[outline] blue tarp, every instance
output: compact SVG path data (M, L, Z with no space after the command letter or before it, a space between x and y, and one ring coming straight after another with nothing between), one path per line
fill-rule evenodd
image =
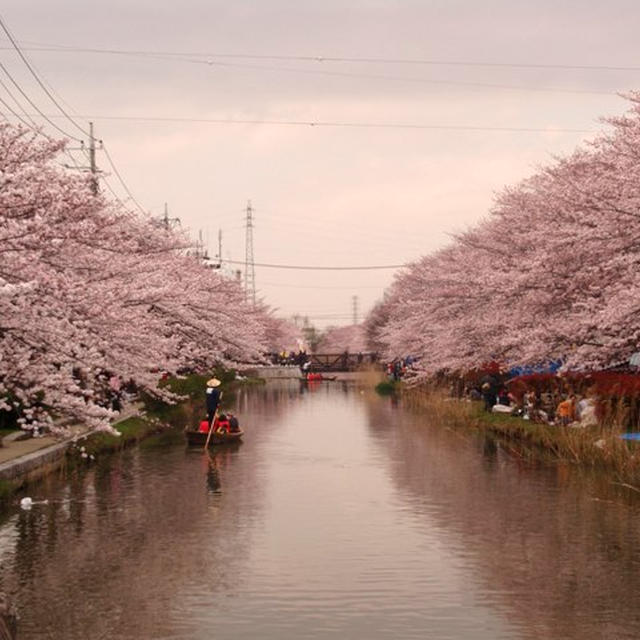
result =
M629 433L620 434L619 436L620 438L626 440L631 440L636 441L640 440L640 432L631 432Z
M508 377L516 377L544 373L556 373L562 365L562 360L553 360L545 363L541 363L530 365L525 365L513 367L508 371Z

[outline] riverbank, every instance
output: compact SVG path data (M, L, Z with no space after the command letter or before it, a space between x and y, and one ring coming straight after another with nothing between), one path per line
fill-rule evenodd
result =
M17 492L35 484L54 472L68 472L92 465L102 457L149 440L152 435L167 434L167 440L172 441L182 436L182 431L186 425L196 425L202 415L201 396L207 380L213 375L222 380L224 388L223 406L230 406L235 400L235 390L241 386L263 384L264 379L243 377L237 378L234 371L218 370L215 374L195 375L168 379L163 383L183 400L171 404L145 394L140 395L139 401L126 407L112 425L120 435L116 435L106 432L90 432L80 424L71 427L69 433L62 437L47 436L23 439L15 438L23 432L16 431L3 441L4 445L0 450L0 505L6 504ZM159 443L165 441L161 436Z
M504 442L513 453L522 457L553 461L562 461L585 467L602 469L611 473L616 481L640 486L640 443L626 441L620 438L621 429L601 426L565 426L537 423L515 416L485 412L482 403L456 399L439 392L430 392L423 389L408 389L400 385L395 389L407 405L427 414L440 423L450 427L469 428L483 432Z
M104 432L88 432L79 427L75 429L66 437L57 437L47 436L6 442L0 450L0 504L6 504L15 493L39 482L52 473L59 471L65 472L94 462L98 456L131 446L163 429L163 425L156 420L126 415L112 425L121 434L118 436ZM137 408L128 408L127 413L138 413Z

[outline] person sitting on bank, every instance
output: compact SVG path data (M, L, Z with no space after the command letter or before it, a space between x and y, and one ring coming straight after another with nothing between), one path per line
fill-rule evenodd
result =
M511 406L511 401L510 397L506 388L502 387L497 395L497 401L492 407L490 412L495 413L511 414L515 408Z
M557 405L556 414L558 423L566 426L575 420L575 395L571 395Z
M497 400L498 404L509 407L511 403L510 395L506 387L502 387L498 393Z
M484 410L487 412L492 412L493 407L497 402L497 398L495 390L493 386L488 382L483 382L481 389L482 393L482 397L484 401Z
M207 417L209 425L211 426L220 401L220 392L219 387L222 382L214 377L207 381L206 394L206 399Z

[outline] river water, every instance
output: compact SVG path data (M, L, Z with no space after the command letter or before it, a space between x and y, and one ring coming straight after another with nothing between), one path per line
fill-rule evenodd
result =
M68 478L53 478L29 491L34 500L49 500L26 511L13 507L0 521L0 588L11 595L20 610L19 639L99 640L182 639L425 638L440 639L615 639L640 637L640 501L608 480L584 478L568 468L534 466L479 436L429 423L425 418L350 385L337 382L303 386L296 382L273 383L239 393L237 411L246 430L245 442L238 447L218 449L212 456L186 449L181 440L160 446L154 441L102 460L88 470Z

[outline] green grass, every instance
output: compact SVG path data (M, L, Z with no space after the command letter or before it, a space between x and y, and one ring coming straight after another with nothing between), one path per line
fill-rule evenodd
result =
M525 420L519 416L512 416L508 414L490 413L485 411L481 403L475 403L469 415L472 426L486 430L493 434L512 440L517 440L544 449L553 454L563 458L563 436L566 428Z
M187 396L191 398L195 398L203 393L206 386L206 382L215 374L207 374L203 375L193 374L186 377L172 377L163 382L161 386L165 386L171 391L182 396Z
M399 386L399 382L389 381L382 381L375 386L375 391L380 395L384 396L391 395L395 393Z
M236 372L232 370L216 369L214 372L202 375L194 374L184 377L172 377L161 383L171 391L185 399L174 404L170 404L147 393L141 394L145 409L147 415L173 427L182 429L186 425L194 425L206 415L205 400L206 383L210 378L215 377L221 381L221 390L223 394L221 405L222 410L235 406L236 392L240 387L266 384L262 378L247 378L243 380L235 380Z
M181 430L171 429L167 429L147 437L139 442L138 446L142 449L158 449L167 447L175 444L184 443L184 435Z
M235 372L218 369L213 373L203 375L193 374L185 377L171 378L161 383L184 399L172 405L149 394L140 394L144 407L144 417L133 417L118 423L115 427L121 435L117 436L104 432L92 433L70 449L70 460L91 460L91 456L117 451L138 443L144 442L143 446L147 448L160 447L174 443L182 438L182 431L185 426L196 424L201 417L206 414L205 405L205 392L207 380L214 376L220 379L224 388L223 405L229 406L234 400L233 389L240 385L249 383L249 381L235 381ZM89 458L81 458L83 451Z
M79 452L84 446L84 452L88 455L96 455L100 453L111 452L126 448L142 440L152 434L158 432L160 427L158 423L149 421L139 417L132 417L117 424L115 428L122 435L116 436L106 432L99 432L93 433L80 441L73 447L70 450L72 454Z

